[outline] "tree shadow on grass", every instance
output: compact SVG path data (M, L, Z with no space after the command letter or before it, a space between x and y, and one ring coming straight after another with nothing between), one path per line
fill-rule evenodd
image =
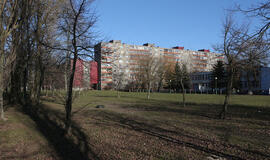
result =
M200 107L192 107L188 107L192 104L187 104L187 106L186 107L182 107L176 104L171 105L167 103L153 103L151 104L135 104L125 105L121 105L122 108L129 109L139 110L143 111L160 112L168 112L175 113L183 115L185 114L188 115L198 116L213 119L218 119L218 113L220 109L215 105Z
M136 120L115 112L109 112L103 111L98 113L95 117L97 118L99 117L104 123L98 125L106 125L111 126L116 125L120 127L138 132L161 139L162 140L190 148L204 152L208 154L216 155L224 158L231 159L236 159L238 160L245 159L240 156L235 151L234 155L217 149L210 148L206 145L209 144L216 145L213 141L192 136L186 135L180 132L162 128L158 126L153 125L140 121ZM249 150L241 148L239 146L227 144L221 144L219 145L224 145L223 147L227 146L231 150L237 150L243 153L243 152L250 155L251 154L256 157L259 157L263 159L265 158L269 158L270 155L257 151ZM180 138L175 138L175 136L182 137ZM192 141L189 139L193 139Z
M36 123L36 127L54 149L56 152L58 158L65 160L74 160L76 159L81 160L96 159L100 159L97 154L93 151L89 145L90 143L89 138L81 129L78 124L72 121L71 134L65 136L64 125L64 114L59 111L51 109L47 106L43 105L38 105L40 106L36 106L26 107L29 109L24 109L24 112Z
M138 99L138 101L129 105L125 105L122 107L127 108L131 108L139 110L148 111L174 112L176 113L193 115L195 116L199 116L207 118L215 119L219 119L219 115L222 109L223 104L203 103L186 102L186 107L182 107L182 104L176 101L153 99L147 100L146 97L133 97L122 95L124 96L121 97ZM228 106L228 112L227 114L229 119L233 118L250 119L268 121L270 121L270 106L268 107L258 106L254 106L240 105L234 104ZM101 95L96 95L96 97L110 98L116 96L109 95L105 96Z
M171 101L167 100L161 100L153 99L148 103L142 102L138 103L134 103L127 105L122 105L123 108L129 108L138 110L149 111L168 112L172 112L181 114L185 114L203 117L213 119L219 119L219 114L222 109L223 104L214 104L208 103L210 104L202 103L194 103L188 102L186 103L186 107L182 107L182 106L183 105L178 102ZM233 118L252 119L257 120L270 121L270 107L253 106L237 105L229 105L228 108L228 119Z

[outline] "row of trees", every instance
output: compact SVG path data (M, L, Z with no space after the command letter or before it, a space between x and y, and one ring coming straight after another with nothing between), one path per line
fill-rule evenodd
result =
M152 55L151 54L136 56L135 61L132 59L135 65L132 65L131 69L132 69L129 73L131 72L131 78L127 79L127 75L126 68L130 68L123 63L120 57L118 57L122 55L117 54L112 61L113 72L112 76L114 80L113 85L114 89L118 91L118 98L120 97L119 90L123 89L130 90L136 90L138 91L143 90L147 90L147 99L150 99L150 93L153 91L159 91L164 88L180 92L181 90L183 93L183 101L185 100L184 96L186 88L190 88L191 86L190 75L186 64L178 62L176 63L168 62L168 60L162 56Z
M65 71L66 82L65 83L67 93L65 106L66 112L66 130L68 131L71 123L72 97L72 88L77 59L81 56L91 56L96 37L94 33L93 28L97 20L95 13L91 8L92 0L22 0L2 0L0 3L0 100L1 118L5 120L4 113L4 97L11 103L20 103L26 109L30 109L30 103L34 104L38 104L40 100L41 90L44 83L44 79L48 83L56 78L55 73L59 73L59 67ZM71 58L73 60L71 65Z

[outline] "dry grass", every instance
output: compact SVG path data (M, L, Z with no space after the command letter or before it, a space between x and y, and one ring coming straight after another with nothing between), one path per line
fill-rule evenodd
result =
M232 96L232 104L229 108L229 119L225 120L216 119L219 112L223 101L223 96L215 95L187 95L188 105L184 108L180 105L178 100L182 98L180 94L153 94L151 100L146 100L146 95L143 93L121 93L122 97L117 100L115 92L105 92L93 91L82 93L75 101L73 111L73 126L72 133L68 136L62 136L62 131L64 116L64 109L61 99L50 98L52 102L44 101L42 106L28 117L13 108L7 112L9 118L8 122L1 122L0 135L0 147L12 144L10 148L20 146L19 137L24 137L22 141L31 147L23 152L30 153L31 157L27 159L125 159L204 159L208 156L215 155L229 159L269 159L270 155L270 96ZM35 156L35 152L40 150L41 147L43 150L42 155ZM22 126L21 130L13 130L12 127L19 128L15 126ZM96 108L96 105L104 105L106 108ZM24 156L15 151L17 157ZM12 138L9 136L15 133L19 133ZM5 153L3 149L0 149L0 153ZM23 117L24 121L20 121Z

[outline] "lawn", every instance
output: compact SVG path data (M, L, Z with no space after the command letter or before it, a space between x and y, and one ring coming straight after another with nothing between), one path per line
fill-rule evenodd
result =
M121 98L116 98L118 93L111 91L87 91L74 95L72 134L68 136L63 136L64 116L64 109L63 104L64 100L60 93L55 93L55 97L43 97L42 105L35 107L35 111L25 114L21 112L20 107L10 107L6 113L8 118L7 122L0 121L0 159L120 159L151 159L155 160L162 159L205 159L210 156L214 155L228 159L270 159L270 96L262 96L233 95L227 121L218 119L218 114L221 109L224 98L222 95L188 94L187 97L188 106L182 107L180 102L182 94L153 93L150 100L146 100L146 93L139 93L121 92ZM104 105L105 108L96 108L97 105Z

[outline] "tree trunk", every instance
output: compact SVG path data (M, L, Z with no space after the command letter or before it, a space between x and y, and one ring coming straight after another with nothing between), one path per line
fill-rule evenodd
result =
M0 45L0 102L1 118L3 120L5 120L4 111L4 101L3 103L4 99L3 97L4 95L3 96L4 90L4 44L5 44L4 40L1 40L0 43L1 47Z
M185 99L185 88L183 83L183 79L181 77L180 84L181 82L182 94L182 99L183 97L182 102L184 108L186 104Z
M163 79L161 78L158 84L158 92L160 92L162 85L162 83Z
M72 103L72 92L74 76L75 71L76 67L77 56L75 53L73 61L72 69L71 73L69 77L69 81L68 90L66 98L66 103L65 107L66 113L66 119L65 128L67 133L69 132L71 124L71 119Z
M42 30L41 26L42 20L42 16L41 9L40 11L41 5L39 1L37 3L38 12L37 15L37 23L36 21L37 29L35 35L35 40L37 44L37 54L35 68L35 75L33 91L33 98L34 102L39 103L40 93L41 88L43 80L43 74L45 73L42 73L44 69L43 67L42 56L43 55L42 44L40 43L42 35Z
M56 96L55 95L55 91L54 84L52 84L52 97Z
M40 76L38 88L37 95L36 99L37 97L37 102L39 105L40 101L41 91L43 84L44 78L44 74L45 70L44 67L41 66L40 71Z
M4 112L3 103L3 96L0 96L0 101L1 115L1 119L4 120L5 120ZM1 91L0 90L0 94L4 94L2 93L1 92L3 91Z
M66 54L65 69L65 90L68 91L68 84L69 84L68 80L70 72L71 67L70 62L71 64L70 59L70 53L68 50ZM70 49L69 40L70 42L70 35L71 34L67 33L67 41L68 49Z
M246 79L247 77L248 90L248 94L251 95L253 94L252 89L253 85L252 87L252 83L250 79L250 71L247 71L247 75Z
M73 33L72 44L74 51L74 55L73 59L72 70L69 76L69 79L68 84L69 82L68 89L66 99L66 106L65 104L66 115L65 130L68 135L71 125L71 120L72 102L72 92L74 77L75 72L76 68L76 64L78 56L77 44L76 40L77 40L76 34L77 24L77 17L74 21L73 29Z
M229 77L227 84L227 89L224 102L222 111L221 111L219 116L221 120L222 119L226 119L226 116L228 108L230 98L232 90L233 82L233 78L234 74L232 70L231 72L230 70Z
M45 86L46 92L46 97L48 97L48 85Z
M27 64L24 70L23 75L23 100L24 106L28 106L26 104L28 99L27 92L27 88L28 74L28 64Z
M147 99L150 99L151 87L151 81L150 83L149 81L148 86Z

